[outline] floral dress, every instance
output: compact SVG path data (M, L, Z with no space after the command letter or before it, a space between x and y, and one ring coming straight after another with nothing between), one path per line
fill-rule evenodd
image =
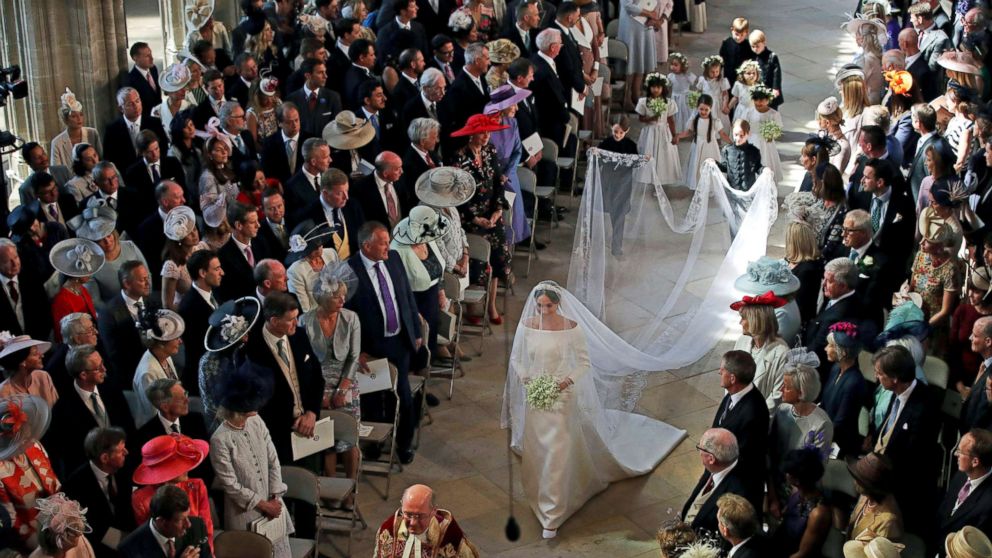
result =
M960 292L964 276L964 270L961 260L955 257L950 258L936 268L930 256L921 250L917 253L912 266L912 274L910 282L910 290L921 295L923 304L922 309L927 320L942 308L944 291ZM931 353L942 349L946 346L950 331L950 319L945 321L933 328L930 346Z
M249 118L255 118L257 122L257 141L259 145L268 137L279 130L278 121L276 115L276 107L274 106L271 108L258 113L254 107L249 108L247 112Z
M0 461L0 507L4 508L8 517L12 519L12 527L18 538L28 542L28 546L36 546L37 528L36 518L39 512L35 505L37 499L50 496L59 491L61 484L56 476L45 450L40 443L36 442L22 453L7 460Z
M495 211L501 209L505 211L510 209L504 195L504 183L507 178L498 171L498 161L495 147L487 144L481 151L481 164L467 146L455 153L453 165L462 168L471 174L476 181L477 187L473 197L458 208L464 230L469 234L477 234L489 241L491 248L489 264L491 265L494 278L507 279L510 269L510 256L506 239L505 225L502 215L493 228L484 229L472 221L477 217L489 218ZM485 286L485 263L471 260L470 278L475 285Z

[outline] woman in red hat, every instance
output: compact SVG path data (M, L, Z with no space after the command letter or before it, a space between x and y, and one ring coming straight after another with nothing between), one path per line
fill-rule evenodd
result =
M166 483L175 484L188 495L190 503L189 514L202 519L206 525L207 537L212 548L214 531L208 498L207 488L201 478L188 478L188 473L201 464L209 453L209 442L192 439L183 435L174 433L153 438L142 446L142 461L133 474L133 484L143 486L132 494L132 505L135 521L139 526L150 519L150 502L158 487Z
M490 133L508 128L491 117L481 114L470 117L462 128L452 133L451 137L468 137L468 144L455 152L452 163L470 173L478 184L473 197L458 208L466 233L481 235L491 244L490 259L488 263L492 270L488 306L488 317L491 324L500 325L503 321L496 307L496 296L499 279L507 280L511 268L510 255L507 244L503 213L509 206L504 196L504 187L508 178L499 171L496 149L490 143ZM470 265L470 277L475 285L485 286L486 274L486 262L471 260Z

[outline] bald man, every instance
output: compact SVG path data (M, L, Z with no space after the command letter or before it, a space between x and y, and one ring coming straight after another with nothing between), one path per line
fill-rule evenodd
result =
M909 27L900 31L898 38L899 49L905 54L905 69L912 75L914 82L919 85L924 101L929 102L940 95L937 82L938 73L931 69L928 61L918 47L919 35L915 29Z
M451 556L461 558L476 558L480 556L478 549L467 539L450 512L436 507L433 490L429 486L419 484L410 486L403 493L400 509L382 524L376 534L376 544L373 558L393 558L407 556L419 558L423 556Z
M403 173L403 162L400 156L390 151L383 151L376 158L374 164L375 170L372 174L353 181L349 194L358 200L366 221L376 221L384 225L391 231L400 220L407 216L412 205L410 193L406 190L400 178Z

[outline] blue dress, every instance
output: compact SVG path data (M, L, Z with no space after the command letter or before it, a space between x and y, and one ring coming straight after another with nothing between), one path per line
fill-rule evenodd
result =
M509 128L491 133L490 143L496 150L498 171L506 176L509 181L503 186L507 190L516 194L511 210L512 214L512 225L507 227L508 243L515 244L530 237L531 232L524 209L517 172L517 168L525 156L518 129L518 124L515 118L503 118L501 124L510 126Z
M823 388L820 405L826 411L834 425L834 439L840 449L840 457L848 455L857 455L861 446L861 437L858 431L858 421L861 408L865 402L867 391L866 382L857 364L841 375L839 364L835 363Z

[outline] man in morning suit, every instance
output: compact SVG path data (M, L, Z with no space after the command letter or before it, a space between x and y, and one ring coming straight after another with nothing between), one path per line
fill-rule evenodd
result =
M923 101L928 103L940 95L938 73L930 69L928 61L922 54L919 47L918 33L912 26L901 30L898 36L898 49L905 54L905 69L912 75L914 83L920 84L920 89L923 96Z
M521 57L526 58L537 51L536 39L539 32L540 16L537 2L519 2L515 10L515 20L512 25L504 29L500 36L511 41L520 49Z
M330 147L325 140L317 137L308 139L303 144L302 150L303 166L286 184L284 190L284 197L290 230L300 221L305 220L301 217L319 198L320 178L330 167L332 160Z
M864 310L864 316L874 321L876 325L882 324L883 309L891 308L891 293L895 292L901 282L901 269L894 269L887 254L872 242L872 224L870 215L866 210L852 209L845 215L843 223L843 249L848 252L847 256L855 262L859 275L859 283L856 291Z
M288 101L276 107L276 116L279 123L280 132L269 136L262 142L261 159L261 166L267 177L277 178L283 185L302 168L304 160L302 154L302 144L312 136L302 132L299 111L294 103Z
M820 369L821 379L826 377L830 364L826 357L826 341L830 326L837 322L846 321L857 322L862 315L861 305L856 290L860 281L858 266L848 257L838 257L828 262L825 267L822 290L824 295L818 306L818 313L803 326L802 336L804 347L817 353L821 363Z
M87 460L70 474L63 485L65 495L87 509L87 522L93 530L85 535L93 548L97 558L113 558L118 556L117 549L124 536L135 527L131 504L132 482L125 465L128 454L125 431L119 427L93 428L87 433L83 444Z
M43 146L35 142L26 142L21 148L21 157L28 166L31 172L18 189L19 198L22 205L26 205L35 200L32 184L36 175L43 173L51 175L56 181L59 190L73 177L70 169L61 165L50 165L50 159Z
M572 35L571 29L575 26L581 16L579 6L573 2L560 4L557 10L555 24L548 29L558 29L561 34L562 46L559 54L555 59L558 74L570 102L572 91L582 94L586 86L582 70L582 63L578 44Z
M165 220L169 212L174 208L185 204L184 189L177 183L170 180L163 180L155 188L154 193L157 206L156 210L142 220L135 230L133 236L135 242L145 257L149 270L161 270L163 263L161 257L165 244L165 238L163 230ZM161 273L152 273L153 290L158 289L161 283Z
M262 195L262 206L265 217L260 221L258 234L254 241L260 243L268 257L281 261L285 260L288 250L289 230L285 215L285 203L281 191L275 188L266 188Z
M720 404L711 427L727 429L734 434L739 452L739 469L751 479L763 479L765 475L765 465L767 449L768 411L764 397L753 383L756 366L749 353L733 349L723 355L720 368L720 384L727 392Z
M909 173L908 177L913 201L918 199L921 184L924 178L930 175L926 165L926 151L939 137L936 130L937 124L937 117L935 109L929 105L923 104L913 105L911 112L911 118L914 129L920 136L915 154L909 166Z
M23 269L16 245L12 240L0 237L0 284L2 284L2 295L0 295L0 331L9 331L13 336L28 335L37 340L48 339L52 332L52 320L50 312L44 310L50 306L43 285L46 278L37 277L35 270Z
M221 284L217 291L219 299L225 301L254 295L253 271L257 262L268 257L262 242L256 240L260 225L256 208L237 202L228 202L227 217L232 229L231 238L218 251L218 257L227 277Z
M250 89L253 84L258 78L259 71L257 62L254 56L250 53L246 52L242 52L235 60L234 64L237 69L236 74L227 79L225 83L225 95L228 100L237 102L244 110L248 109Z
M108 360L114 365L118 380L124 384L130 386L137 367L145 351L136 326L139 313L146 303L151 290L151 278L147 267L141 261L126 261L119 269L117 275L122 287L121 291L113 297L106 307L99 312L98 321L100 336L104 343Z
M717 501L717 520L719 532L731 547L727 555L736 558L764 558L767 554L761 528L755 508L746 498L734 493L724 493Z
M225 274L216 253L210 250L200 250L192 253L187 262L187 269L192 280L191 288L184 294L176 310L186 325L182 337L186 352L186 364L181 378L184 385L191 394L199 395L198 375L199 371L199 361L205 351L204 340L210 316L219 305L213 291L221 285Z
M857 196L856 207L869 212L873 231L872 238L873 244L886 253L891 263L891 267L896 274L890 279L896 287L886 293L894 292L906 277L904 270L909 267L909 261L913 253L913 244L906 240L913 237L916 223L914 202L906 192L906 187L896 187L902 180L900 172L891 162L883 159L870 159L865 162L861 184L862 192Z
M939 73L942 78L942 67L938 64L938 60L943 51L953 50L953 46L947 33L935 24L935 14L942 14L938 7L936 13L929 2L917 2L908 8L912 25L919 35L918 42L921 55L927 62L931 70Z
M301 131L313 137L321 137L324 128L342 108L342 99L336 92L326 88L327 72L325 63L315 60L308 60L300 67L306 78L306 82L302 88L289 94L287 100L295 105L299 113Z
M320 412L324 388L324 382L319 362L312 350L305 330L297 328L299 306L295 298L286 293L274 292L266 296L262 310L263 321L259 321L250 334L246 356L255 364L271 372L274 386L272 397L258 412L268 428L281 463L290 464L294 462L290 435L296 433L306 437L312 436L316 419Z
M62 394L52 409L51 424L42 442L49 453L58 476L63 479L87 461L83 443L87 434L95 427L119 426L130 436L134 431L134 421L126 400L120 390L107 383L107 372L103 359L94 346L84 345L71 348L66 358L66 369L74 379L73 390Z
M454 0L417 0L418 8L416 19L425 29L425 33L424 37L429 40L439 34L448 33L448 22L451 14L456 8L456 4ZM423 50L425 56L430 55L430 50Z
M163 180L169 180L178 184L185 189L186 174L180 161L174 157L164 154L161 150L157 135L148 130L139 131L136 147L139 156L125 172L125 189L134 201L134 206L122 207L120 213L148 216L155 210L155 187Z
M411 463L414 455L411 445L418 418L410 388L409 369L412 356L420 350L423 338L414 298L399 255L389 249L390 233L381 223L370 221L362 226L358 234L360 250L347 260L359 279L356 292L346 304L347 308L359 313L363 318L360 361L364 364L370 359L387 358L397 369L396 391L400 405L399 428L397 434L398 455L402 463ZM384 397L373 394L362 402L363 412L391 419L385 412L386 407Z
M36 213L38 220L45 224L54 223L66 228L68 222L79 213L79 208L72 194L58 188L55 179L46 173L35 173L32 184L34 193L36 199L33 203L37 209Z
M971 350L979 355L982 360L977 377L974 381L964 380L959 388L968 386L969 390L962 404L958 426L959 432L962 436L975 427L988 428L990 415L992 415L992 408L989 403L990 399L989 379L992 375L992 317L983 316L976 321L972 329L971 342ZM986 247L986 252L992 249Z
M893 477L894 495L903 513L903 519L907 532L926 533L932 520L936 496L933 486L920 481L938 476L935 461L924 457L937 454L937 436L940 422L937 416L937 404L927 386L916 380L916 365L909 350L901 346L887 346L876 352L872 359L876 377L881 387L893 394L884 418L880 425L870 425L865 450L873 450L888 457L894 465Z
M932 543L934 548L943 548L943 542L948 534L959 530L968 525L974 526L986 533L992 532L992 484L989 479L992 468L992 432L976 428L962 436L955 451L958 471L949 484L943 500L938 509L936 520L937 529Z
M438 114L442 129L442 150L446 158L451 158L456 150L468 142L463 138L450 138L450 134L464 126L469 117L481 113L489 99L490 91L486 77L490 64L489 52L484 43L474 43L465 48L465 64L449 87L443 99L438 105Z
M387 106L396 122L401 124L407 119L403 117L402 111L408 101L420 95L420 78L426 67L424 56L418 49L409 48L402 51L399 56L398 63L399 80L388 95ZM405 138L405 130L401 129L404 133Z
M134 221L142 216L138 215L124 215L133 212L121 211L122 208L133 208L138 207L138 202L134 193L122 187L122 180L115 166L110 161L101 161L95 165L92 171L93 180L97 188L96 192L83 199L79 207L84 209L98 200L118 212L116 227L117 232L133 231L138 222Z
M147 117L151 115L152 108L161 103L162 94L159 84L159 70L154 64L154 59L151 48L144 42L136 42L131 46L129 53L134 65L126 76L125 85L135 89L140 96L143 105L142 114Z
M166 483L157 489L150 502L150 520L138 528L124 539L118 550L122 558L187 558L202 557L209 558L212 554L203 520L189 513L190 504L188 495L178 486Z
M388 151L383 151L375 160L375 171L370 175L355 180L351 193L359 203L366 221L376 221L392 229L403 218L407 215L411 207L408 192L399 191L398 182L404 173L402 159L395 153Z
M556 29L544 29L537 37L538 52L529 58L533 65L533 82L529 87L534 93L534 104L540 116L538 127L541 137L553 140L561 149L565 140L565 130L569 120L568 104L570 100L570 93L566 90L558 76L555 63L562 47L561 32Z
M210 119L214 117L219 117L221 107L226 100L225 93L225 86L223 74L216 70L210 70L204 73L203 78L204 87L207 92L207 97L197 105L193 113L194 124L198 130L206 130L206 126Z
M358 96L359 88L364 82L378 79L373 72L377 59L376 48L373 42L360 38L351 43L348 54L351 64L345 72L342 82L342 98L345 107L356 112L361 105L361 100Z
M438 107L446 94L447 82L443 73L436 68L427 68L421 75L419 80L420 86L420 92L407 100L400 115L400 130L406 132L411 122L417 118L430 118L439 122Z
M440 142L440 127L437 121L425 118L420 118L413 121L408 129L410 139L406 146L402 165L404 173L401 179L402 183L399 189L415 197L415 187L417 179L425 172L438 166L441 160L437 148Z
M257 152L254 138L247 130L245 110L235 101L226 101L221 107L219 118L221 123L221 129L231 142L231 148L230 161L233 168L236 172L240 172L240 167L242 163L249 161L257 162Z
M332 248L337 252L339 260L343 261L358 252L358 229L366 222L359 201L350 197L349 177L341 170L332 168L322 175L319 202L308 207L300 222L309 220L316 224L327 223L333 233L325 238L324 247Z
M343 90L343 84L344 76L351 64L351 60L348 56L350 45L361 36L361 25L355 18L341 18L333 23L337 38L333 46L329 50L329 55L326 62L327 63L328 79L327 86L340 94Z
M203 416L199 413L191 413L189 407L189 394L179 379L163 378L154 381L146 388L145 395L156 412L154 417L137 430L133 447L140 448L154 437L176 433L196 439L209 441L210 437L206 430ZM207 459L189 473L189 476L202 479L207 486L211 486L214 478L213 470L209 459Z
M376 48L379 59L384 62L391 59L398 60L401 52L409 48L414 48L423 53L429 51L428 36L422 24L415 20L419 11L419 6L416 0L391 0L395 16L378 30L376 44Z
M119 171L126 171L138 158L137 144L140 130L149 130L155 133L159 140L159 148L161 152L168 152L169 145L166 133L159 119L142 113L142 101L138 91L130 87L125 87L118 90L116 97L121 116L108 124L103 133L104 149L103 159L114 163Z
M736 494L742 496L752 504L760 505L763 497L763 477L749 477L747 473L741 470L737 440L733 433L723 428L711 428L703 434L697 447L698 454L705 470L683 507L681 515L684 521L690 524L695 531L706 530L712 533L718 532L718 512L717 503L724 494Z

